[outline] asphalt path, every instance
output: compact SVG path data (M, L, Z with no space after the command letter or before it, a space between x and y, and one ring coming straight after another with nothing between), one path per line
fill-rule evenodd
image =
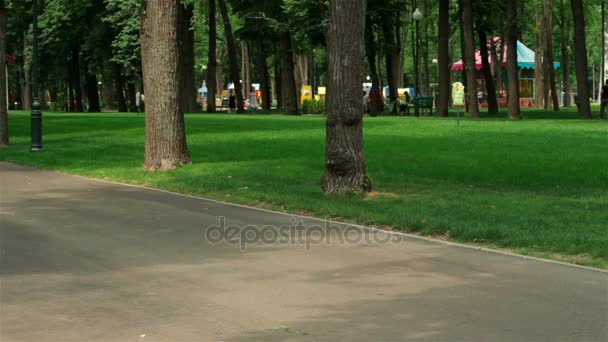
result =
M109 183L0 162L0 341L398 341L421 340L446 341L608 341L608 273L485 251L282 214L164 192Z

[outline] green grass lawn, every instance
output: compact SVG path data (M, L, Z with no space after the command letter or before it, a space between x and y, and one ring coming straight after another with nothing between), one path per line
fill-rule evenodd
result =
M192 166L161 173L147 173L142 170L144 146L144 117L131 114L44 114L45 152L36 154L29 153L29 116L23 112L11 112L10 122L12 146L0 150L0 160L4 160L98 178L138 184L228 201L324 217L340 218L366 224L392 226L407 231L449 238L453 240L510 249L520 253L542 256L601 267L608 267L608 123L599 121L563 120L577 117L573 110L559 115L560 120L552 119L543 111L524 112L527 120L512 122L500 119L463 120L458 128L454 119L383 117L365 119L365 142L369 176L373 179L376 192L366 198L325 196L321 193L320 182L324 165L324 117L292 117L277 115L187 115L188 142L193 161Z

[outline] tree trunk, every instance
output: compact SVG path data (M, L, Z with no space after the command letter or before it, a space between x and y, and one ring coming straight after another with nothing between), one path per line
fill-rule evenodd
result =
M5 67L6 63L7 27L7 12L4 0L0 0L0 146L8 146L9 144L8 110L7 95L8 90L7 87L7 76Z
M499 110L498 105L495 86L494 79L492 75L491 68L489 61L488 44L488 39L487 34L483 28L477 27L480 44L480 53L482 61L482 70L484 77L486 88L487 93L488 111L491 114L497 114Z
M282 108L283 108L283 103L282 82L282 74L280 66L280 58L281 57L277 56L279 53L277 50L276 58L274 65L275 63L275 87L277 103L277 109Z
M96 75L92 73L87 71L85 76L87 95L89 105L88 112L95 113L101 112L98 89L98 83Z
M112 63L112 72L114 80L115 92L118 108L118 112L127 112L128 110L127 105L124 94L124 85L123 78L120 65L116 63Z
M450 0L440 0L439 5L438 43L438 110L437 116L441 117L448 117L449 105L451 89L450 80L449 40L450 38Z
M78 48L74 48L72 51L72 73L71 73L73 89L75 98L74 101L75 101L74 106L74 111L79 112L84 112L82 97L81 75L80 66L80 53Z
M241 41L241 69L242 75L240 79L244 81L241 85L243 93L247 98L246 94L248 94L252 83L251 78L251 70L250 55L250 51L249 46L246 41Z
M68 94L67 99L67 110L70 112L74 112L76 111L75 107L74 84L74 79L72 74L72 70L70 70L74 67L70 65L68 65L67 78L67 89L66 89Z
M506 23L507 25L506 31L507 64L508 94L508 111L509 119L514 120L519 120L521 117L518 73L517 52L517 39L518 35L517 22L517 0L507 0L507 9L506 13L507 19Z
M394 12L390 12L381 18L382 24L382 29L385 47L385 65L389 90L389 102L394 103L398 97L398 88L397 90L398 77L397 73L398 69L397 64L399 56L399 48L396 40L394 16ZM399 109L398 106L394 105L392 114L397 114Z
M242 89L240 85L240 75L238 59L237 49L227 8L226 0L218 0L221 14L223 19L224 29L228 49L228 53L230 68L230 77L234 85L236 95L237 107L237 113L244 113L244 101Z
M259 67L261 88L262 90L262 107L264 111L270 111L272 104L272 96L270 84L270 79L267 62L267 57L263 42L261 35L257 35L256 41L257 63Z
M141 42L143 74L144 85L146 90L146 140L144 169L149 171L158 170L167 170L183 166L191 163L186 140L185 122L180 99L182 94L181 79L182 74L179 69L180 55L179 43L177 35L182 24L178 22L179 0L145 0L142 14L141 33Z
M548 70L550 91L554 111L560 111L556 82L556 75L554 66L553 45L553 38L552 34L553 28L553 0L543 0L544 17L545 27L545 59Z
M293 54L291 44L291 36L289 32L283 32L279 34L279 46L281 74L281 82L284 107L288 115L298 115L298 93L296 85L294 70Z
M208 49L209 47L208 56L207 75L206 82L208 90L207 105L207 113L216 113L216 101L215 101L217 93L218 85L216 77L217 69L217 31L216 8L216 0L208 0L208 24L209 36Z
M178 36L180 51L179 57L180 61L179 63L181 75L181 84L182 90L181 94L182 108L183 112L190 113L198 111L196 98L197 90L195 83L195 63L194 40L194 30L192 27L192 19L194 15L194 6L191 4L187 5L181 4L178 10L178 19L179 29Z
M588 85L588 75L587 52L586 41L585 22L584 9L582 0L571 0L571 5L573 17L574 29L575 33L574 37L575 59L577 82L579 109L579 114L582 119L591 119L592 117L589 98L590 96Z
M377 116L382 110L382 98L377 94L380 94L380 79L376 63L377 57L376 53L377 49L377 45L374 36L373 28L370 15L366 16L366 30L365 35L366 45L366 51L372 84L370 98L370 116Z
M465 45L465 51L466 59L465 68L467 87L467 104L469 116L473 118L479 118L479 113L476 90L476 69L475 48L473 32L472 1L473 0L463 0L463 26Z
M545 35L544 34L544 27L543 23L544 19L541 8L537 8L535 12L536 22L536 36L535 59L535 108L544 108L546 100L545 97L545 65L543 62L543 56L544 54L543 49L545 45L544 42Z
M606 18L606 1L602 0L601 3L601 31L602 43L601 51L602 49L601 55L600 74L599 81L598 98L601 104L601 94L603 86L605 81L606 73Z
M364 63L364 36L366 12L366 0L332 0L330 24L327 37L328 59L328 94L326 132L326 152L325 175L322 180L322 187L324 192L330 194L342 194L368 192L372 190L372 184L366 173L366 167L363 144L363 114L361 106L361 81Z
M23 58L23 72L22 95L22 110L32 110L32 97L31 79L29 63L28 56L25 52ZM27 51L29 49L28 36L27 31L23 31L23 40L24 44L23 47L23 51Z
M561 0L560 3L561 36L561 65L563 82L564 100L563 106L568 107L571 105L571 101L572 93L571 89L570 72L570 53L568 45L570 44L570 20L566 18L566 7L563 0Z
M128 83L127 86L127 91L129 110L131 112L137 112L140 110L137 106L136 97L137 97L136 93L135 84L133 83Z

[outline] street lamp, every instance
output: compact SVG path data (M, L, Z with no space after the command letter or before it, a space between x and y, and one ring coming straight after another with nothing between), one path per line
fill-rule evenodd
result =
M38 14L39 0L33 0L33 59L33 76L33 99L31 117L31 152L39 152L43 151L42 138L42 119L41 104L39 99L38 72L39 74L38 63L39 63L38 58Z
M434 82L435 86L434 93L436 94L438 91L438 83L437 79L438 79L439 68L438 63L438 59L436 58L435 57L432 61L432 62L435 66L435 73Z
M415 61L414 65L415 77L415 90L416 98L420 96L419 71L419 21L422 19L423 15L419 8L417 6L415 10L411 17L415 20L415 31L416 29L415 38Z

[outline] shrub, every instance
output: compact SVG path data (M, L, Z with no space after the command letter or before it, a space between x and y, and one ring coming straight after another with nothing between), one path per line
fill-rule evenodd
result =
M314 100L310 99L312 100L305 100L302 105L301 112L303 114L324 114L325 112L325 101L323 100Z

